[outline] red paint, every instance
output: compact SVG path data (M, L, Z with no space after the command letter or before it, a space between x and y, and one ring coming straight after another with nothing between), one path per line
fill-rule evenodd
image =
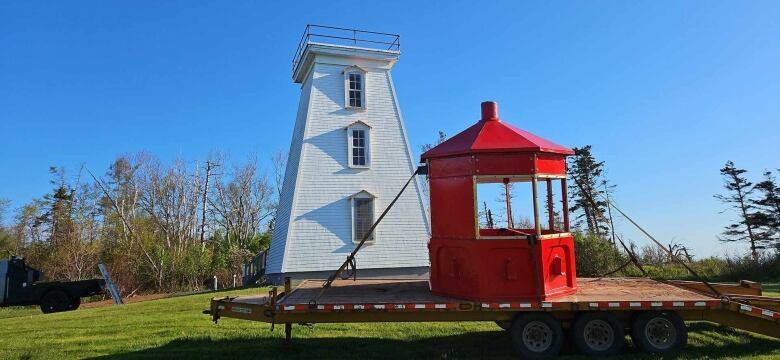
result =
M482 107L482 119L472 126L423 154L422 158L427 159L466 154L471 155L477 153L525 152L529 154L538 153L546 154L573 155L572 150L537 136L531 133L503 122L498 118L496 105L492 102L483 102Z
M572 235L563 232L568 228L568 214L563 210L564 228L550 230L553 223L543 204L553 201L545 192L553 187L549 183L566 174L565 158L574 153L569 149L503 122L499 119L496 102L483 102L481 108L482 118L474 125L425 153L420 158L429 165L432 237L429 244L432 291L436 294L481 301L543 300L574 293L576 289L576 275ZM492 176L507 177L517 176L527 179L534 176L546 186L539 186L537 195L539 222L548 228L538 232L534 229L478 229L476 203L475 180L486 181ZM522 234L541 235L534 243ZM495 182L502 183L504 178L496 178Z

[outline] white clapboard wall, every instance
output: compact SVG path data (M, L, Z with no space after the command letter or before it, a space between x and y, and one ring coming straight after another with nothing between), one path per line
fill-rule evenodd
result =
M382 51L323 44L309 44L301 58L301 63L294 75L295 81L301 84L301 96L292 138L277 218L267 262L267 275L277 283L284 275L296 278L316 278L339 267L353 247L351 196L363 192L375 196L374 212L376 218L389 203L417 167L417 162L412 156L390 71L400 55L398 51ZM429 237L429 225L419 182L415 181L375 231L376 239L357 254L358 276L426 276L428 265L427 244ZM351 168L348 157L348 125L369 127L369 144L370 164L368 168ZM356 67L365 73L365 109L347 109L344 72Z

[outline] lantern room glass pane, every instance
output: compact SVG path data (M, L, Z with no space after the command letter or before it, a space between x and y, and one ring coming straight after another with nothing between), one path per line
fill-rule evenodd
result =
M477 183L477 202L479 207L478 213L480 228L486 229L490 228L497 229L505 228L534 230L533 219L533 207L531 186L531 182L509 182L509 198L511 207L507 208L506 185L500 182L495 182L491 183ZM508 217L511 211L511 219Z
M477 176L476 191L477 206L476 213L480 236L521 236L525 234L536 234L536 229L533 192L533 180L526 177L507 178L488 176ZM561 179L550 179L550 192L548 197L548 180L540 177L537 181L538 220L542 235L563 232L565 227L563 223L563 200L561 190ZM509 206L507 206L507 186L509 198ZM503 183L505 179L509 180L507 184Z

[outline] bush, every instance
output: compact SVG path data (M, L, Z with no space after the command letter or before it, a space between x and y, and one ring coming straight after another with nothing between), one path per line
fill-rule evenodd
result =
M759 282L780 282L780 256L776 253L762 255L757 263L750 257L712 257L685 263L707 281L735 282L741 280L747 280ZM596 277L604 275L617 269L628 261L628 257L605 239L590 235L579 233L574 234L575 255L578 276L587 277ZM664 251L648 247L644 247L640 262L648 277L664 279L699 280L682 265L671 261ZM644 276L634 264L630 265L608 276Z
M583 277L597 277L617 269L629 259L614 247L610 242L597 236L587 235L578 232L574 234L575 255L577 271L577 275ZM619 271L616 275L626 275L625 271Z

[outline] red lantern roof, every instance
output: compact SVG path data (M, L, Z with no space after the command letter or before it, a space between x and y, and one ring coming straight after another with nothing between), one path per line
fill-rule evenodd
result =
M575 152L568 148L537 136L527 131L517 128L502 121L498 117L498 105L492 101L484 101L482 105L482 118L474 125L424 153L419 157L423 160L433 158L474 153L497 152L526 152L549 153L567 155L571 155Z
M421 160L472 153L501 152L525 152L552 153L566 155L571 155L575 152L567 148L501 121L498 117L497 106L496 102L483 102L481 106L482 112L482 119L472 126L421 155Z
M498 105L492 101L484 101L482 105L482 118L474 125L421 155L422 160L433 158L474 153L495 152L531 152L570 155L575 154L572 150L508 124L498 119Z

